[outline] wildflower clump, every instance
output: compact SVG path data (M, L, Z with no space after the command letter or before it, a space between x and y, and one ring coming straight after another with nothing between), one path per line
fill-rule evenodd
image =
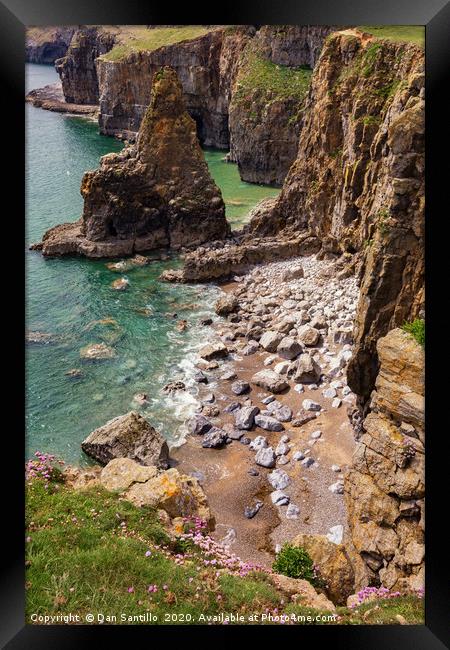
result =
M33 458L28 460L25 467L25 476L28 483L35 479L40 480L44 482L44 487L47 488L50 483L60 483L64 482L64 477L61 468L64 464L64 460L57 459L54 455L36 451Z

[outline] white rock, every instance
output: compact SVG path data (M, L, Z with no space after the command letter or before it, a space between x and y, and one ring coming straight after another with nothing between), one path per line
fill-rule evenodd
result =
M290 363L286 361L284 361L277 363L274 367L274 371L281 375L287 374L290 364Z
M304 392L304 388L302 384L297 384L294 386L294 390L299 393Z
M306 457L305 456L302 452L298 451L296 451L293 455L293 460L298 461L302 460Z
M319 439L322 435L322 431L318 430L312 432L310 437L314 440Z
M331 466L332 471L335 472L341 472L341 469L339 465L334 464L334 465Z
M276 460L276 456L271 446L266 448L260 448L255 457L255 464L268 468L274 467Z
M327 537L329 541L335 544L340 544L342 543L343 535L343 526L341 525L335 525L337 526L330 527L329 531L331 531L325 536Z
M289 496L284 493L280 490L275 490L275 491L271 493L271 500L273 504L279 506L286 505L288 504L290 500Z
M335 494L343 494L344 490L344 485L342 480L341 480L329 486L328 490Z
M321 409L321 405L316 402L310 399L304 399L302 403L302 407L307 411L320 411Z
M263 436L258 436L249 444L249 448L254 450L257 451L260 449L268 447L268 443L266 438Z
M331 387L328 388L322 391L322 395L326 398L331 399L335 398L337 395L337 393L335 389Z
M291 480L288 475L285 471L280 469L276 469L269 474L267 478L272 487L277 490L281 490L287 487L291 482Z
M298 519L298 518L300 514L300 508L296 505L292 503L290 503L286 511L286 518L289 519Z
M332 405L332 408L338 408L341 406L342 402L343 401L339 398L338 397L334 398L331 405Z
M288 454L290 450L290 446L284 442L281 442L281 439L275 450L276 457L277 456L282 456Z

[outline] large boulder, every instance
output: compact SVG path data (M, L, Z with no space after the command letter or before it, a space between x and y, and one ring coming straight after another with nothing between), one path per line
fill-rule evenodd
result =
M345 605L348 596L354 592L354 570L345 548L343 544L335 544L323 535L316 535L300 534L293 539L291 545L304 548L308 553L316 566L321 577L324 581L326 585L325 590L329 598L337 605Z
M267 369L263 369L252 376L251 381L254 384L274 394L279 393L286 389L288 387L288 383L283 379L275 372L271 370Z
M279 332L268 330L262 336L259 341L260 346L264 348L268 352L276 352L278 346L283 338L283 336Z
M307 353L303 353L292 365L289 372L292 373L294 381L301 383L316 383L319 381L321 374L321 369L318 363Z
M323 593L317 593L313 586L307 580L292 578L274 573L269 575L269 578L276 588L290 598L294 602L304 607L318 610L335 611L335 606Z
M254 423L255 417L259 412L259 408L255 406L244 406L236 411L235 416L235 424L238 429L243 430L247 430L251 429Z
M188 420L186 424L188 429L191 434L196 435L203 435L207 433L213 426L211 422L204 416L200 414L196 414Z
M200 349L199 354L202 358L209 361L215 359L227 357L229 352L228 349L222 342L218 341L213 343L207 344Z
M101 427L91 432L81 445L84 452L101 463L106 464L114 458L126 457L136 461L142 465L155 465L163 467L168 466L169 451L167 443L160 433L153 428L144 418L134 410L124 415L114 418Z
M198 517L212 524L212 519L206 497L196 478L191 476L180 474L177 469L173 468L160 473L144 482L134 482L125 494L125 498L137 506L149 506L165 510L171 518L182 517Z
M129 458L115 458L109 462L106 466L102 468L100 476L100 483L109 491L124 491L134 483L143 483L157 475L158 471L157 467L153 465L149 466L143 466L137 463L133 460Z
M320 336L319 331L313 327L307 324L303 324L298 330L298 338L304 345L309 346L314 346L318 343Z
M226 316L236 310L238 306L238 302L237 298L231 295L225 295L218 300L215 304L215 313L221 316Z
M277 348L277 353L281 358L289 360L295 359L302 351L302 348L298 341L292 337L287 336L283 338L280 342Z

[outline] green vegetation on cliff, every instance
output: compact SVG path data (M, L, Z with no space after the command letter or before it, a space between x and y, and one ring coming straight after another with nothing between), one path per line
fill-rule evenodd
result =
M416 319L410 323L405 323L402 327L403 330L412 335L417 342L424 348L425 342L425 321L422 319Z
M423 623L423 600L414 596L397 597L363 603L354 608L338 608L335 621L331 612L320 612L293 602L273 585L267 573L247 568L243 571L223 568L210 551L201 548L189 539L170 536L163 526L156 511L148 507L139 508L96 485L80 492L64 484L61 472L53 470L49 479L27 478L26 536L26 614L27 622L43 622L35 617L78 615L80 623L99 623L98 614L117 616L117 620L103 620L115 624L208 624L205 618L227 613L244 616L246 623L261 623L247 618L254 613L303 617L295 619L297 624L333 624L400 623L399 615L408 623ZM94 619L85 619L86 614L92 614ZM45 468L39 473L45 477ZM214 624L221 621L210 619Z
M212 30L203 26L195 25L178 27L167 27L147 28L143 26L131 27L126 27L122 28L118 37L118 44L113 47L110 51L101 57L103 60L112 61L118 61L122 59L132 52L137 51L152 51L164 46L170 45L201 36Z
M275 64L264 57L255 49L248 47L245 51L241 68L238 77L235 92L233 98L236 102L250 100L254 94L261 94L266 96L267 101L282 99L296 99L302 103L309 88L312 70L305 66L294 68Z
M376 37L382 39L386 39L398 42L411 42L423 47L425 39L425 31L424 26L414 25L384 25L382 26L358 26L357 29L364 32L371 34Z

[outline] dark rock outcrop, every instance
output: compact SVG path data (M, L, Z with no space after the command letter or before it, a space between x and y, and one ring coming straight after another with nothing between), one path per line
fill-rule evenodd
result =
M115 34L99 26L86 26L76 31L73 36L70 45L64 57L58 59L54 64L60 77L66 102L76 104L98 104L99 98L99 91L96 64L96 58L112 49L115 42Z
M349 260L349 272L357 271L362 285L355 327L355 352L348 369L348 383L365 403L373 387L378 367L376 341L391 328L419 315L424 301L424 60L423 49L413 44L376 39L348 30L328 37L314 72L303 120L297 158L291 168L273 209L256 217L250 227L255 236L282 236L307 233L319 241L324 255L346 255Z
M196 135L195 123L185 110L181 85L172 68L164 68L155 76L151 101L140 129L136 146L127 147L118 154L108 154L101 159L101 166L98 170L85 172L80 190L84 198L83 218L75 224L62 224L51 229L44 235L41 248L44 255L82 254L88 257L102 257L121 256L163 247L179 248L198 245L207 241L222 239L228 235L229 227L225 218L224 204L219 190L212 180Z
M98 106L87 104L73 104L66 102L60 82L53 83L40 88L31 90L25 97L25 101L30 103L36 107L51 111L65 113L95 116L98 112Z
M225 242L218 246L202 247L185 255L183 268L178 270L167 270L162 273L160 279L172 282L204 282L212 280L225 279L248 272L254 265L296 257L300 255L307 255L318 251L319 245L316 239L306 236L298 236L289 238L255 238L251 241L242 241L238 243Z
M168 464L169 451L167 443L158 431L157 431L138 413L132 411L124 415L114 418L101 427L91 432L81 445L84 452L105 465L115 458L128 458L144 465L155 465L166 468Z
M52 26L39 27L28 27L26 30L26 36L25 53L27 62L43 64L52 64L61 57L65 56L76 28L71 26L54 27Z
M243 53L233 90L229 110L230 140L229 160L237 162L242 180L251 182L281 186L291 165L296 158L304 102L308 89L312 70L318 58L325 38L333 28L328 26L262 26Z
M339 28L335 26L319 25L320 26L304 25L270 25L261 27L258 33L258 37L263 55L275 64L289 67L308 66L313 69L319 58L325 38L333 31Z

